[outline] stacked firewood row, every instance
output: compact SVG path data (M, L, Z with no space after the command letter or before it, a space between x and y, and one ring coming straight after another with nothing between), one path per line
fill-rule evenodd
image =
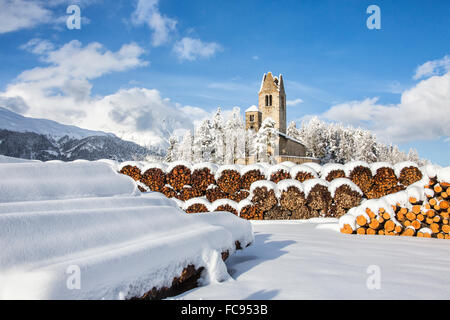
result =
M356 208L341 220L341 232L349 234L385 235L398 236L411 236L444 239L450 239L450 183L446 182L440 182L435 178L431 178L428 184L424 185L422 197L411 196L408 189L403 193L387 197L376 201L384 201L379 203L365 203L358 208ZM417 193L417 190L410 190Z
M349 209L359 205L362 199L374 199L403 190L408 186L422 179L422 172L415 165L406 165L396 168L397 172L388 164L378 164L374 167L364 163L354 163L350 166L337 164L319 165L303 165L289 166L281 164L266 168L261 165L238 166L230 165L218 167L212 164L198 165L192 165L183 161L165 165L159 164L140 167L131 163L127 163L120 168L120 173L128 175L140 183L139 188L142 192L151 191L161 192L169 198L175 198L184 202L192 199L201 198L211 204L218 200L227 199L235 203L239 203L247 199L251 201L252 207L243 207L243 216L252 219L305 219L315 217L334 217L338 218L346 213ZM302 189L293 185L277 194L275 189L269 190L262 188L256 188L251 194L252 184L261 181L270 182L275 184L291 180L307 185L314 184L308 189L307 196ZM348 183L344 183L331 193L327 185L346 178L355 184L359 189L351 188ZM203 204L190 208L188 212L205 212L208 208ZM228 211L234 212L237 210L226 207Z

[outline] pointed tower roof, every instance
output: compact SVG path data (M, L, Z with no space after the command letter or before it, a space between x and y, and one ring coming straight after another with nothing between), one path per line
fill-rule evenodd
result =
M271 72L266 73L268 74L264 74L263 79L261 85L260 92L264 90L271 91L275 90L279 90L279 88L278 84L276 84L275 80Z

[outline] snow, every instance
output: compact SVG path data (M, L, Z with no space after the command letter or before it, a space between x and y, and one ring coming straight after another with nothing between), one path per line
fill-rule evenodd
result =
M307 166L313 169L318 173L320 173L322 169L322 166L319 164L312 162L306 162L308 163L303 163L303 165Z
M279 171L283 171L287 173L291 172L290 171L290 168L284 165L280 164L277 164L272 166L266 170L266 179L270 180L272 174L273 174Z
M192 172L194 172L196 170L200 170L205 168L209 169L210 173L214 175L216 172L218 168L219 167L215 164L208 162L201 162L203 163L199 163L192 165Z
M437 176L437 171L441 168L434 165L429 164L429 165L422 166L420 169L423 173L425 173L428 177L433 178Z
M166 173L170 173L175 167L181 165L181 166L185 166L186 168L191 169L192 165L190 162L186 161L178 160L180 161L176 161L169 163L168 164L166 169Z
M0 202L31 201L82 198L80 197L105 197L117 195L131 195L137 192L135 183L130 177L117 173L107 164L100 162L76 161L67 163L58 161L45 162L47 163L39 162L0 164Z
M261 188L266 187L268 191L270 190L274 190L276 193L277 186L274 182L266 180L259 180L261 181L257 181L251 184L250 189L250 196L252 196L253 195L256 188Z
M375 176L377 172L377 170L384 167L394 169L394 168L390 163L384 162L375 162L370 164L370 168L373 176Z
M334 198L335 192L337 189L343 185L346 185L350 187L352 191L358 192L362 197L363 195L363 193L357 185L353 183L350 179L344 178L337 178L339 179L335 179L331 182L330 183L328 189L330 192L332 197Z
M17 163L34 162L41 162L38 160L30 160L17 158L5 156L4 155L0 155L0 164L5 163Z
M399 179L401 171L405 168L410 167L414 167L418 168L418 165L415 163L411 161L405 161L397 163L393 166L394 168L394 172Z
M255 105L253 105L251 106L244 111L246 112L259 112L259 110L257 106Z
M25 117L4 108L0 107L0 129L3 129L18 132L32 132L48 136L55 139L59 139L67 136L71 138L80 139L92 136L114 136L113 134L100 131L95 131L84 129L74 126L61 124L57 122L45 119L41 119Z
M296 165L290 169L290 174L292 178L295 178L299 172L303 172L312 174L315 178L318 178L318 174L317 173L312 167L305 165Z
M445 182L450 183L450 167L445 167L447 168L442 168L437 171L437 178L439 182Z
M246 207L248 206L252 206L253 204L249 199L245 199L239 202L237 208L240 216L240 214L241 210Z
M215 200L210 206L210 211L214 211L220 206L228 205L237 210L238 212L238 203L235 202L235 201L228 199L217 199L219 200Z
M249 222L224 212L219 214L189 215L179 209L176 202L159 193L153 192L143 194L136 192L136 187L131 178L116 173L107 163L82 161L68 163L56 162L44 163L0 164L0 176L7 178L0 181L0 242L2 246L0 253L0 299L120 299L140 296L154 287L170 286L173 278L179 276L186 265L204 266L207 270L202 277L203 284L225 280L229 277L220 252L235 250L235 241L240 241L244 247L254 240ZM71 273L80 271L80 290L70 290L67 286Z
M161 163L147 163L142 167L141 172L144 173L148 170L153 169L159 169L163 171L164 172L166 172L167 166L167 164Z
M261 174L265 176L266 169L262 166L259 164L250 164L252 165L248 165L242 166L242 167L240 172L241 176L245 175L246 173L250 171L257 170L261 172Z
M341 164L333 163L329 163L322 166L321 174L321 178L324 179L328 176L329 173L336 170L340 170L344 171L344 166Z
M254 244L245 250L237 252L226 261L231 278L221 283L215 283L195 289L173 298L190 300L211 299L223 300L286 299L357 299L396 299L408 300L419 299L450 299L450 275L447 270L450 265L450 246L444 240L406 237L345 235L336 231L337 224L331 220L319 222L306 221L301 223L270 221L252 222L255 238ZM378 266L381 273L381 289L369 290L366 284L373 273L369 273L369 266Z
M296 163L289 161L283 161L285 162L281 162L280 164L288 167L291 168L297 165Z
M309 193L314 186L318 184L322 185L328 188L329 187L329 183L325 180L321 179L310 179L303 182L303 186L305 194L305 198L308 197Z
M191 206L192 205L197 204L201 204L205 205L209 212L214 210L211 210L211 204L207 199L198 197L199 198L193 198L186 201L185 201L183 205L182 206L183 210L185 210ZM183 203L184 202L180 201L181 202Z
M129 166L136 167L140 169L141 170L143 166L141 162L135 161L125 161L127 162L123 162L119 164L118 165L118 171L122 170L124 167ZM50 161L45 162L48 163L52 161Z
M349 177L351 173L356 167L360 166L370 168L370 165L367 163L363 161L354 161L344 164L344 171L347 177Z
M279 198L281 197L281 193L288 190L288 188L293 186L297 188L299 191L303 192L303 184L297 180L293 179L284 179L286 180L282 180L277 183L277 189L276 187L277 193L277 197Z
M221 165L217 170L215 174L215 179L218 180L221 176L223 171L228 170L237 171L235 172L240 173L241 169L242 168L238 165Z

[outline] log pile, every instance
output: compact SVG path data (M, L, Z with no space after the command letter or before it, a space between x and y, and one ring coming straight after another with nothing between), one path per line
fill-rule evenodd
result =
M213 202L220 199L225 199L227 195L217 186L213 185L211 185L206 191L206 197L208 200L208 201L212 203Z
M265 180L265 175L263 174L261 170L256 168L248 171L243 174L241 178L241 188L245 190L250 190L250 188L251 184L257 181L264 180Z
M247 201L244 205L242 205L239 211L239 216L244 219L249 220L263 220L264 215L262 210L258 209L258 207L250 202L251 201Z
M166 176L164 171L160 168L149 168L151 169L146 170L142 176L140 181L146 185L152 191L158 192L162 192L164 187L166 184Z
M414 166L410 166L402 169L400 172L399 180L400 184L405 185L403 186L408 186L416 182L421 180L423 176L422 172L416 167Z
M251 195L250 195L252 203L255 204L258 209L264 212L266 212L273 208L278 202L275 191L276 186L273 184L271 185L266 182L268 181L260 181L261 183L257 182L252 185L252 190L250 191ZM275 187L270 187L274 185Z
M292 178L299 181L300 182L304 182L311 179L318 178L318 176L317 172L313 169L307 166L303 165L298 165L293 167L292 167L290 171L290 174Z
M283 180L287 179L291 179L291 177L289 171L284 169L279 169L274 172L270 174L270 181L277 183Z
M372 188L374 183L372 173L369 167L363 166L359 165L361 166L357 166L350 172L349 176L350 180L358 186L367 198L367 194Z
M191 170L187 167L184 165L176 165L167 175L167 183L172 186L173 189L178 192L182 190L185 185L189 185L191 181Z
M136 181L140 181L142 177L141 170L137 166L131 165L124 165L119 172L122 174L129 176L135 180Z
M286 190L282 190L280 193L280 205L283 209L288 210L292 212L297 210L304 206L306 206L306 201L304 192L298 187L294 185L290 186L288 186Z
M264 220L287 220L291 219L291 215L292 215L291 211L284 209L280 206L279 205L275 205L274 207L267 211L264 215Z
M334 180L334 179L343 178L345 177L345 173L344 170L340 169L336 169L338 170L331 170L327 175L325 178L326 181L330 182Z
M234 215L238 215L238 204L235 202L231 200L227 199L220 199L222 200L218 200L211 204L210 209L211 207L211 211L223 211L233 213Z
M195 169L192 173L191 180L191 185L203 195L204 195L207 189L210 185L212 185L216 184L215 178L213 172L212 174L209 168L204 167L204 168Z
M238 192L241 188L241 178L240 174L237 170L231 169L228 169L221 171L217 178L217 184L221 190L225 193L229 195L233 195Z
M188 213L204 213L209 212L209 210L205 204L201 203L194 203L185 208L185 212Z
M236 209L228 204L224 204L224 205L217 206L215 210L213 211L224 211L233 213L234 215L238 215L238 213Z
M356 211L355 225L352 228L351 216L344 216L341 225L341 232L349 234L385 235L396 236L412 236L443 239L450 239L450 226L449 222L450 216L450 183L444 182L440 182L432 178L427 185L424 186L424 194L419 197L411 196L412 192L417 192L417 189L409 189L391 198L387 196L385 201L374 207L368 204L351 210L362 208L365 212ZM393 204L388 204L395 200L400 200Z
M308 194L306 198L308 207L310 208L310 217L325 217L330 216L330 211L332 202L332 198L327 186L317 183L311 189Z
M334 192L333 203L333 207L330 215L334 217L338 218L345 214L350 208L357 207L361 203L362 197L362 193L358 192L353 189L347 184L341 184Z

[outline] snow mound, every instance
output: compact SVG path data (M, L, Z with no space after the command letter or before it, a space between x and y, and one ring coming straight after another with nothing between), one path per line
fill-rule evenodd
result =
M377 162L370 164L370 168L373 176L375 176L377 172L377 170L384 167L394 169L394 168L390 163L384 162Z
M303 182L303 186L305 195L305 198L308 197L309 193L313 187L317 185L318 184L322 185L328 188L330 183L325 180L321 179L310 179Z
M14 164L0 164L0 202L32 201L45 200L68 199L92 197L105 197L119 195L132 195L137 192L136 185L131 178L116 172L106 163L99 162L77 161L67 163L56 161L43 163L41 162L31 162Z
M274 190L276 193L277 187L277 186L274 182L265 180L259 180L261 181L257 181L251 184L250 189L250 195L251 197L254 193L255 189L260 188L266 187L268 191L270 190Z
M126 161L121 163L117 165L119 171L123 169L124 167L129 166L136 167L140 169L140 171L143 166L142 163L137 161ZM48 161L45 163L49 163L53 161Z
M50 162L44 163L0 164L0 175L7 178L0 181L0 242L2 246L0 253L0 299L121 299L141 296L153 288L170 287L174 278L180 276L183 269L190 265L207 268L206 281L221 281L229 277L220 253L227 251L233 254L236 240L244 247L253 242L252 228L249 222L227 213L200 215L188 215L178 208L176 202L159 193L137 194L135 185L131 178L117 174L107 163L80 161L71 163ZM81 279L80 290L70 290L71 279Z
M358 193L362 196L363 196L363 193L358 186L349 179L345 178L338 178L329 183L329 185L328 189L330 192L332 197L334 198L336 190L343 185L346 185L350 187L351 189L352 190Z
M30 160L17 158L5 156L4 155L0 155L0 164L3 163L17 163L34 162L41 162L38 160Z
M177 161L169 163L166 169L166 173L170 173L175 167L181 165L179 166L184 166L192 171L191 169L192 165L190 162L186 161Z
M282 164L276 164L278 165L274 165L267 169L266 174L266 179L270 180L272 174L273 174L279 171L283 171L287 173L291 172L289 167Z
M322 169L322 166L319 164L312 162L306 162L308 163L303 163L303 165L307 166L313 169L318 173L320 173Z
M395 174L399 179L401 172L404 168L410 167L414 167L418 168L418 165L415 163L411 161L406 161L398 163L393 166Z
M238 210L238 203L235 202L235 201L228 199L219 199L215 201L210 205L210 211L214 211L220 206L228 205L235 209L237 212Z
M204 163L199 163L192 165L192 172L194 172L196 170L201 170L205 168L209 169L210 173L214 175L216 172L218 168L219 167L215 164L208 162L202 162Z
M447 168L442 168L437 171L437 180L440 182L445 182L450 183L450 167L445 167Z
M297 165L297 164L290 161L283 161L285 162L281 162L280 164L288 167L291 168Z
M318 174L312 167L305 165L296 165L290 169L290 174L292 178L295 178L299 172L302 172L309 173L315 177L316 178L318 178Z
M256 170L260 171L265 177L266 173L266 169L262 166L258 164L250 164L252 165L247 165L242 167L240 172L241 176L242 176L251 171Z
M184 203L182 207L183 210L187 210L191 205L198 204L203 204L208 210L209 211L214 211L212 210L211 209L211 204L207 199L198 197L197 198L193 198L186 201Z
M154 169L159 169L166 173L167 169L167 164L161 163L148 163L143 166L141 170L142 174L144 174L147 170Z
M321 174L321 178L324 179L328 176L329 173L336 170L340 170L344 171L344 167L342 164L334 163L329 163L322 166Z
M297 180L293 179L284 179L286 180L282 180L277 183L277 189L276 187L277 193L277 198L280 198L282 193L283 192L287 191L289 187L296 187L299 191L303 192L303 184Z
M354 161L344 164L344 171L346 176L349 177L351 173L356 167L360 166L370 168L370 166L367 162L359 161Z

